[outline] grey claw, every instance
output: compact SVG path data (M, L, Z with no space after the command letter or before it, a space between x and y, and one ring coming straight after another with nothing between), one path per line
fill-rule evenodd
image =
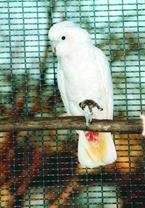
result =
M98 103L95 102L95 101L87 99L88 100L82 101L84 102L79 103L79 105L82 109L83 111L87 105L89 109L91 114L93 114L92 109L92 108L96 107L101 111L103 111L103 107L102 109L98 104Z
M92 108L96 107L101 111L104 109L102 108L98 105L99 104L95 102L95 101L87 99L88 100L84 100L84 101L79 103L79 105L82 109L83 111L87 105L88 106L89 112L85 112L86 124L86 131L89 124L90 123L92 123L92 119L91 115L93 115L93 113Z

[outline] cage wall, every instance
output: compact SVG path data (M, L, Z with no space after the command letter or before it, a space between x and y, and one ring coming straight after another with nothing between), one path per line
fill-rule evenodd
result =
M50 117L67 115L66 114L58 89L56 76L57 60L51 50L50 43L48 39L48 30L53 24L67 19L76 23L87 30L90 34L93 42L97 47L101 48L106 55L108 59L112 76L114 93L114 119L120 119L137 118L144 112L145 100L145 53L144 49L145 43L145 0L134 0L130 1L122 0L97 0L49 1L45 0L41 1L12 1L0 1L0 108L0 118ZM0 158L1 162L0 191L0 203L1 207L46 207L63 207L86 208L104 207L105 208L133 208L144 207L145 201L145 178L144 171L145 167L144 160L145 151L144 144L144 140L140 134L113 134L114 141L118 156L117 161L112 164L91 169L83 168L78 161L77 154L78 136L75 131L57 130L44 130L40 131L0 132Z

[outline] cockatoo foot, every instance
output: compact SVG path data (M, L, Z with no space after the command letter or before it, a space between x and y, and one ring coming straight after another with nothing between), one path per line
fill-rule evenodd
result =
M86 131L89 124L90 123L92 122L92 118L91 114L87 113L85 113L86 125Z
M82 102L78 104L80 105L79 106L83 109L81 110L85 110L85 109L87 105L91 115L92 113L93 115L92 108L96 107L101 111L104 109L102 108L97 104L99 103L96 103L96 102L92 100L87 99Z
M90 116L94 114L93 113L92 108L96 107L101 111L104 109L102 108L98 105L99 104L95 102L95 101L87 99L87 100L82 101L84 102L79 103L79 106L83 109L81 110L85 111L86 126L87 127L90 122L91 124L92 120L92 116Z

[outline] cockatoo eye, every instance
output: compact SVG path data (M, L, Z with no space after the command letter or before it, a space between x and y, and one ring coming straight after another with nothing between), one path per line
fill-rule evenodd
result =
M64 36L62 36L61 39L64 40L67 38Z

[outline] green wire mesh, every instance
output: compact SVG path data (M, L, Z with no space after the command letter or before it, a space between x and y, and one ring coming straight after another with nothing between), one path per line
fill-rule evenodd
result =
M56 57L52 54L47 35L48 31L52 24L67 19L77 23L82 27L88 30L91 35L94 44L101 48L107 56L109 61L112 74L114 93L114 119L138 118L144 111L145 101L145 53L144 49L145 45L145 0L84 0L60 1L46 0L38 1L28 0L20 1L0 1L0 114L0 118L32 117L63 116L65 112L57 86L56 73L57 62ZM83 168L78 162L77 153L77 149L78 137L75 131L57 130L44 130L42 131L0 132L0 159L1 163L0 168L1 173L0 178L0 207L12 207L55 208L59 207L88 208L136 208L145 206L145 170L144 157L145 153L144 140L139 134L113 134L118 156L118 159L114 164L92 169Z

